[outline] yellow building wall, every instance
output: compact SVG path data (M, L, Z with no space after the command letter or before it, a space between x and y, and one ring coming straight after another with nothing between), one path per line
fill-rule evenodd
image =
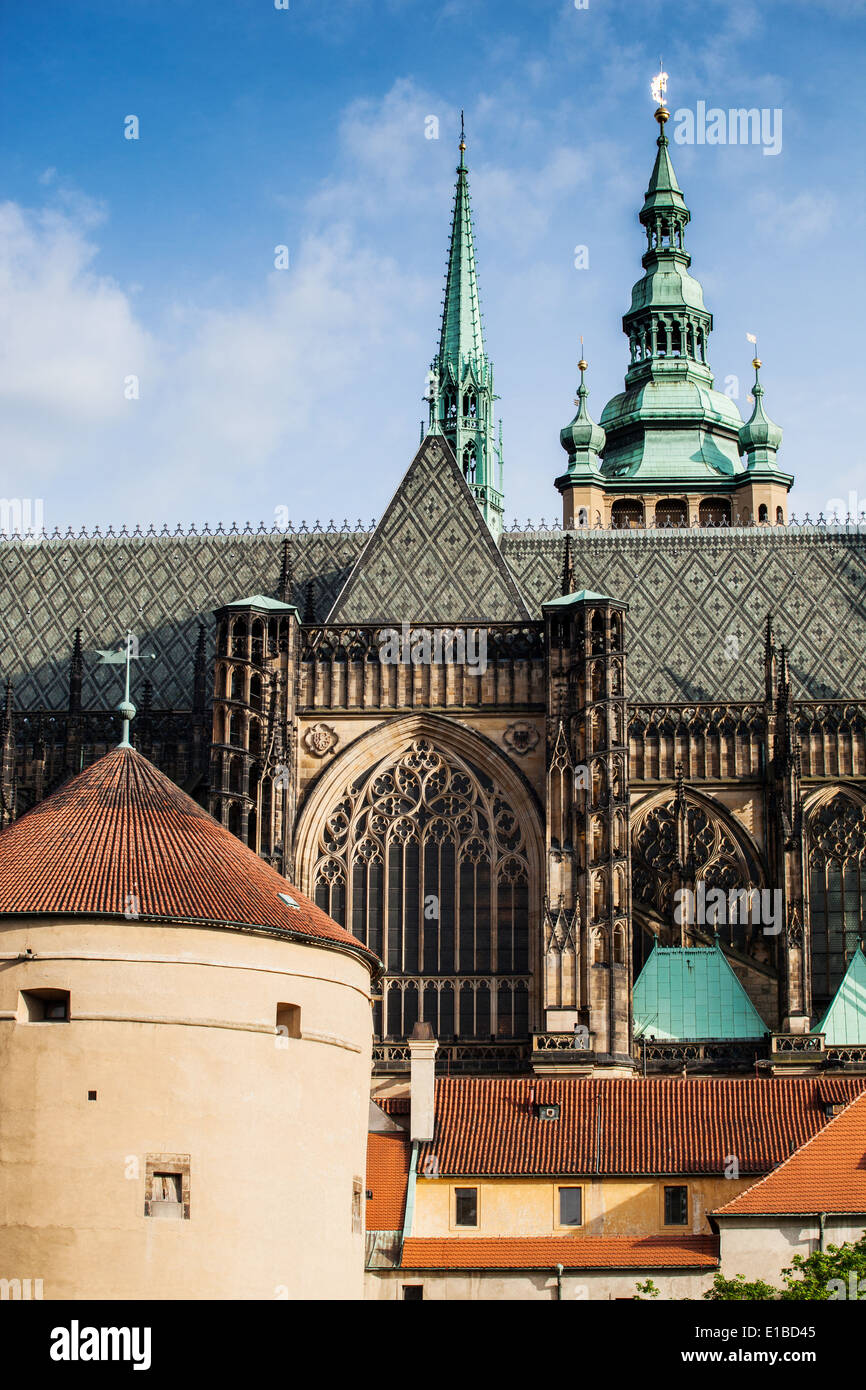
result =
M418 1179L412 1236L536 1236L558 1234L581 1236L640 1236L656 1234L710 1234L706 1213L723 1205L755 1181L755 1176L737 1179L705 1177L546 1179ZM583 1224L577 1228L558 1226L558 1190L560 1186L581 1186L583 1193ZM689 1224L664 1227L664 1187L668 1185L687 1186L689 1194ZM455 1226L455 1187L478 1187L478 1226L473 1228Z

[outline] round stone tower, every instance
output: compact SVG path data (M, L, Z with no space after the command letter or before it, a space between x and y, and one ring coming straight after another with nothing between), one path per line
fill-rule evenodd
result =
M121 746L94 764L0 834L0 1225L3 1229L1 1279L40 1280L44 1299L213 1299L356 1298L362 1297L364 1172L371 1055L370 989L377 959L132 749Z

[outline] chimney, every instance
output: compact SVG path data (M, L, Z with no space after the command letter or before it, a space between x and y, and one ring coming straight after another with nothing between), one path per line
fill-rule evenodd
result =
M435 1059L438 1047L430 1022L416 1022L408 1041L410 1057L410 1140L424 1142L433 1140L435 1111L434 1100L435 1076Z

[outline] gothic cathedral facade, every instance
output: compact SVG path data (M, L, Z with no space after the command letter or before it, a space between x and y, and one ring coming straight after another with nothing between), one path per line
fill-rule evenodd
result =
M417 1021L430 1022L450 1072L620 1074L663 1069L734 1070L802 1061L866 934L866 537L854 523L794 524L787 515L791 478L777 464L781 432L766 413L757 357L750 419L713 386L709 344L712 322L685 246L690 213L673 169L661 106L655 161L640 218L647 247L623 327L629 346L624 388L593 421L582 360L574 420L563 429L562 524L535 530L505 527L502 443L481 320L467 169L461 142L440 342L428 375L430 416L420 447L377 526L348 526L65 534L3 541L0 662L7 684L0 725L0 826L22 814L116 741L116 674L94 659L133 631L137 648L133 742L212 814L376 952L384 965L374 1001L375 1065L384 1076L408 1070L407 1038ZM717 952L764 1025L763 1036L737 1036L719 1003L721 1022L667 1029L635 1014L635 981L662 951ZM682 912L713 900L725 910Z

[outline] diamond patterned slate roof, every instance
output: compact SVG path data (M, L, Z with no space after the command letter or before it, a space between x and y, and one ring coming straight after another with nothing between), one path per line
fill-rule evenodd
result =
M774 612L777 635L788 644L794 699L862 698L866 689L866 534L791 527L783 530L657 532L593 531L572 533L576 584L628 602L628 682L633 702L759 699L762 695L763 630L767 610ZM83 706L113 708L118 701L116 671L95 665L95 650L119 645L128 626L138 635L142 652L156 655L133 671L133 701L145 676L152 681L155 708L190 708L198 624L204 621L212 650L213 610L242 594L273 589L280 570L282 536L241 534L48 540L36 545L0 541L0 676L14 680L16 708L66 709L69 661L74 630L81 625L84 659ZM373 622L434 621L432 610L449 622L487 618L519 621L540 616L542 603L559 595L564 539L562 531L504 533L499 552L470 496L471 509L452 513L483 528L468 546L461 525L445 532L441 554L427 542L431 578L423 584L392 536L393 569L386 553L382 565L344 596ZM294 586L291 601L304 610L307 581L313 579L316 620L325 620L369 537L362 532L312 532L293 536ZM469 492L454 464L449 497Z
M132 904L139 919L265 928L314 944L335 946L360 956L373 967L377 958L184 793L144 757L131 749L117 748L68 781L0 834L0 916L106 916L126 918Z
M336 623L424 623L526 621L531 616L453 456L452 450L443 436L431 435L425 439L333 607L329 621Z
M132 701L145 676L153 683L156 708L190 708L198 624L204 622L213 649L214 610L243 594L274 589L280 570L283 537L277 533L119 538L48 539L36 545L0 542L0 674L14 682L16 707L61 710L67 707L69 662L75 628L81 626L84 653L83 706L113 708L119 699L115 669L96 665L95 650L119 646L128 628L138 635L141 653L154 652L156 659L137 664L133 670ZM292 537L294 584L292 602L304 610L307 580L315 579L314 602L317 618L324 619L367 537L366 532L313 532Z
M436 1087L436 1127L434 1140L420 1148L418 1170L422 1172L428 1156L436 1156L441 1176L497 1175L660 1174L724 1173L727 1155L737 1153L741 1174L765 1173L825 1126L826 1120L818 1083L814 1078L560 1079L465 1078L439 1078ZM866 1090L866 1078L838 1078L846 1101ZM559 1120L541 1121L535 1113L538 1104L560 1104Z
M843 1213L866 1214L866 1095L862 1094L823 1129L770 1174L719 1209L717 1214L728 1215Z
M777 637L788 645L794 699L862 698L866 690L866 534L790 527L783 531L733 528L728 531L691 530L680 532L577 531L572 533L576 587L596 590L628 603L627 636L629 698L635 702L690 702L702 700L751 700L763 697L764 622L768 611L773 613ZM532 611L560 590L564 534L504 534L501 549Z
M559 1264L568 1269L618 1269L715 1268L719 1262L719 1241L710 1235L611 1237L560 1236L552 1237L435 1237L409 1238L404 1242L401 1268L418 1270L439 1269L515 1269L552 1270Z

